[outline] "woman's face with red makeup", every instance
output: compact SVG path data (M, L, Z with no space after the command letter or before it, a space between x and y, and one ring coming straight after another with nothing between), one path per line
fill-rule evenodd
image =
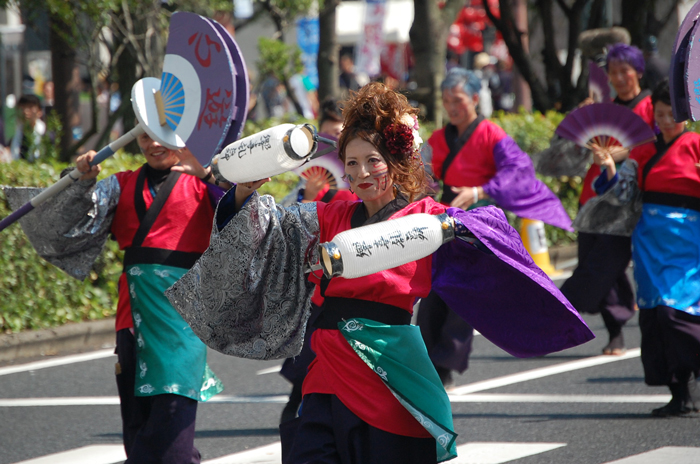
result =
M360 138L355 138L348 143L345 150L345 172L347 180L355 194L363 201L378 201L382 202L387 199L391 201L394 197L392 187L393 183L389 172L389 168L383 156L374 145Z

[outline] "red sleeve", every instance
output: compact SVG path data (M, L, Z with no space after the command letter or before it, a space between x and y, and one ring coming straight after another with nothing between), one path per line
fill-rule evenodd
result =
M629 158L635 160L638 164L638 179L641 179L642 172L646 164L649 160L656 152L655 143L651 142L637 147L631 150Z
M409 205L392 215L392 219L418 213L425 213L434 215L443 214L446 210L446 206L437 202L430 197L424 197L423 199L409 204Z
M312 201L321 201L326 193L330 190L330 185L326 183L316 196Z
M342 201L348 201L352 202L357 201L360 199L355 194L348 190L344 189L339 189L336 194L331 201L331 202Z
M125 183L136 171L124 171L114 174L114 175L117 179L122 189Z
M483 121L487 122L488 132L487 141L488 139L488 152L493 153L495 146L504 138L509 135L505 131L501 127L494 123L488 120Z
M700 160L700 135L692 132L686 132L670 146L665 154L649 172L642 186L643 191L660 192L696 198L700 197L700 173L696 165Z
M655 122L654 118L652 101L650 96L648 96L643 99L634 107L633 112L638 115L653 129L655 128Z
M432 149L432 158L431 163L433 171L434 177L439 180L442 179L442 167L449 151L444 134L444 128L435 131L431 136L428 141Z
M317 213L319 221L320 233L320 242L326 242L331 241L335 235L341 231L346 230L350 228L350 219L354 210L355 202L341 201L334 201L329 203L317 202Z
M324 222L327 204L322 202L316 202L317 214L319 225L319 235L322 242L323 240L323 231L324 229L323 224Z
M329 203L339 201L356 201L360 199L353 193L347 189L338 189L330 200L324 202ZM323 201L324 196L328 193L330 189L330 185L326 184L313 201L319 202Z

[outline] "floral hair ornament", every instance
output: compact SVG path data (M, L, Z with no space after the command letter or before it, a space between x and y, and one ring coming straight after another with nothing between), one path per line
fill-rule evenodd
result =
M413 151L419 151L423 141L419 133L419 126L417 117L406 114L402 117L402 122L408 125L412 128L413 140Z
M423 141L418 132L418 120L409 114L405 114L401 119L400 123L388 125L384 130L383 133L388 151L394 155L403 155L418 151Z

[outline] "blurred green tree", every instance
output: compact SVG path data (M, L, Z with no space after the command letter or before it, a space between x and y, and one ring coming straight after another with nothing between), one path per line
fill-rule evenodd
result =
M160 75L167 37L170 14L175 11L189 11L213 18L220 12L232 13L233 3L229 0L0 0L0 8L19 8L24 23L30 28L33 21L41 15L48 15L50 29L50 45L52 60L52 71L55 90L55 110L60 120L61 160L68 161L85 142L95 134L99 134L97 143L100 147L107 143L113 126L119 119L123 119L125 127L134 127L134 117L129 98L132 85L142 77ZM76 93L72 88L75 68L79 65L84 65L90 76L89 91L92 109L92 127L84 133L80 140L73 140L71 129L76 116ZM97 123L97 93L101 82L112 82L117 84L122 97L120 106L109 114L106 127L99 127ZM138 148L134 145L126 148L132 152L138 152ZM108 92L117 91L117 86Z

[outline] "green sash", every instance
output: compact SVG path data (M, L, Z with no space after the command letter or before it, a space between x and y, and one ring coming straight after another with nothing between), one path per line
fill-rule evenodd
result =
M165 290L171 286L185 273L186 269L164 265L138 264L125 267L130 298L137 348L137 370L135 386L136 396L150 396L167 393L176 394L200 401L205 401L223 390L223 385L206 363L206 347L172 306L164 294Z
M418 327L410 325L386 325L367 319L356 318L338 323L338 328L356 353L382 380L398 400L436 440L438 463L457 457L455 441L457 435L453 430L453 422L450 402L437 373L430 360Z

